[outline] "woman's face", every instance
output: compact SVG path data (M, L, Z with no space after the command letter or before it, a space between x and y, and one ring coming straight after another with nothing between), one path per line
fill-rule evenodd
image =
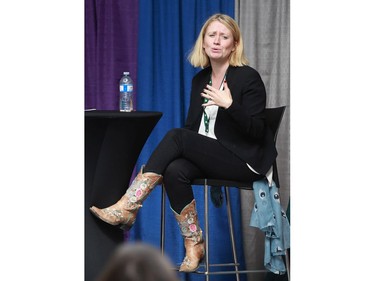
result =
M223 24L218 21L215 21L208 25L205 35L204 34L203 47L207 55L210 59L212 61L224 62L229 61L230 53L235 50L235 44L233 36L230 30Z

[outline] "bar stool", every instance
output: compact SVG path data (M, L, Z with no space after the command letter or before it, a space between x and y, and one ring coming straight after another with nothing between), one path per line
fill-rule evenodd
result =
M239 274L245 273L266 272L268 270L239 270L240 265L238 261L234 236L234 231L229 188L233 187L246 190L253 190L252 183L246 182L241 182L218 179L197 179L192 182L192 186L204 186L204 216L205 238L205 242L206 252L204 260L204 266L205 270L199 270L200 266L197 271L192 273L203 274L206 276L206 281L209 281L209 276L215 274L217 275L222 274L236 274L236 281L240 280ZM209 215L208 192L210 186L224 186L225 188L226 205L230 238L233 255L233 263L210 264L210 256L209 247L209 226L208 219ZM279 127L286 108L286 106L279 107L266 109L266 123L270 128L274 136L274 140L275 144ZM161 239L160 244L162 253L164 254L165 238L165 211L166 193L163 187L162 189L161 216ZM273 165L273 179L277 186L280 187L277 169L277 164L276 161ZM234 267L234 270L228 270L216 271L210 269L216 266L229 266ZM288 276L289 278L289 259L286 255L286 264Z

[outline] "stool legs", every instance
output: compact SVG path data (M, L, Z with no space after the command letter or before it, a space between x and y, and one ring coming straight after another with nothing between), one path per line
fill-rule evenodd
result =
M160 246L162 255L164 255L165 241L165 209L166 193L164 187L164 185L162 185L161 204L161 227Z
M205 179L204 202L204 220L205 232L205 254L204 261L205 271L198 270L194 272L200 274L205 274L205 280L209 281L209 276L213 274L236 274L236 281L240 280L239 274L246 273L260 273L269 272L266 270L240 270L236 250L234 235L234 231L230 200L229 187L225 187L226 201L226 205L228 217L228 223L230 234L231 243L233 255L233 259L234 263L220 264L213 264L210 266L234 266L236 270L222 271L211 271L210 269L209 256L210 258L209 247L209 202L208 184ZM162 216L161 227L161 235L160 244L162 253L164 253L165 241L165 191L163 187L162 194L162 208L161 212ZM287 255L287 272L289 277L289 255Z
M205 260L206 276L205 280L208 281L209 281L209 270L210 272L209 265L209 230L208 215L209 211L208 204L208 190L207 179L205 179L204 194L204 210L205 230L206 251Z
M236 274L236 280L239 281L240 279L238 271L239 271L238 264L236 249L234 235L233 225L232 216L230 199L229 188L227 187L225 187L226 199L227 211L228 217L229 229L231 241L232 250L233 254L234 263Z

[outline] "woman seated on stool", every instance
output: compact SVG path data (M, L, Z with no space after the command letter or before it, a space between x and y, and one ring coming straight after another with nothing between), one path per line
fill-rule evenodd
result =
M157 184L163 183L184 240L186 254L179 271L191 272L196 270L205 254L203 235L197 218L196 205L191 184L195 178L219 178L228 180L247 181L251 182L263 178L269 171L277 156L271 132L265 124L266 93L264 85L258 72L249 66L244 51L242 36L237 24L230 16L216 13L205 22L189 58L191 65L203 68L192 79L190 104L185 127L170 130L155 149L148 161L142 168L121 199L115 204L103 209L93 206L89 209L100 219L112 225L118 225L129 230L135 222L137 213L143 202Z

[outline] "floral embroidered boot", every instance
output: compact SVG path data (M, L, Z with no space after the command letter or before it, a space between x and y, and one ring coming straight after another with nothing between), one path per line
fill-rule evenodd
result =
M143 173L143 165L140 171L126 192L119 201L115 204L109 207L102 209L93 206L89 209L93 214L105 222L112 225L120 225L120 229L128 230L132 227L136 219L137 212L141 206L142 208L142 203L152 191L154 187L162 181L162 176L154 173Z
M181 231L181 233L184 237L184 244L186 252L186 255L180 267L180 272L194 272L199 266L200 261L202 260L205 254L205 247L201 227L200 229L196 210L196 203L194 198L193 201L183 208L180 214L177 213L172 209Z

